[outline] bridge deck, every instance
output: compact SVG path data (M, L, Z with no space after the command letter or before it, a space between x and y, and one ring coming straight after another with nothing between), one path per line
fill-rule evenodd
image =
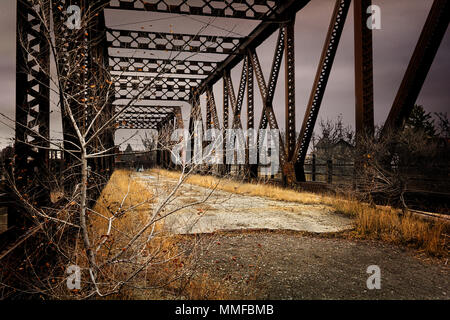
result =
M166 218L165 225L169 231L179 234L193 234L229 230L288 230L318 233L337 232L352 229L352 220L334 212L333 208L318 204L303 204L292 202L278 201L265 198L246 195L242 195L216 190L207 199L211 189L184 183L180 188L179 194L166 210L169 211L186 205L190 203L198 202L208 199L204 202L182 210ZM147 186L153 194L158 194L159 200L163 199L169 186L174 186L177 180L157 175L142 173L134 175L136 179Z

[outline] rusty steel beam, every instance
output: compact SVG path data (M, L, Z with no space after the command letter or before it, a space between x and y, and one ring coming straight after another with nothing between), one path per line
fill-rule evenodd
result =
M189 128L188 126L191 149L191 153L190 157L191 161L196 161L194 159L201 160L195 157L198 155L195 148L195 139L198 139L195 134L195 122L200 122L203 132L203 124L201 108L200 101L200 97L197 93L192 93L190 101L191 109L189 120Z
M355 124L356 142L367 136L373 136L374 132L374 103L373 80L373 51L372 30L368 27L366 22L370 17L370 13L367 13L367 9L371 4L372 0L354 0L354 32L355 54Z
M106 9L114 9L138 11L147 11L164 13L221 17L259 20L263 19L266 20L276 7L276 1L270 0L263 0L249 1L247 0L233 1L198 0L194 2L184 1L175 2L168 0L164 0L140 1L142 0L127 1L119 0L118 3L110 4Z
M207 75L214 70L217 65L217 62L192 60L162 59L154 59L131 57L113 56L109 58L109 71L114 72L143 72L163 74L194 75Z
M226 152L227 148L226 135L226 130L229 129L229 98L227 86L226 81L225 79L230 77L230 73L225 71L223 75L223 127L222 125L223 133L223 145L222 143L223 148L222 152L223 158L222 170L221 171L222 175L224 175L228 173L230 169L226 162Z
M209 119L209 123L207 118L207 128L209 129L213 128L216 129L220 129L220 125L218 117L216 104L214 96L213 89L212 88L208 88L206 92L207 96L207 110L210 114Z
M210 106L210 102L207 94L206 107L206 128L207 130L212 128L213 121L212 120L212 114ZM208 90L207 91L208 93Z
M427 76L449 24L450 8L450 0L435 0L433 4L415 49L397 94L387 119L383 128L383 135L387 134L390 130L395 130L403 127L405 120L409 117Z
M89 51L89 62L87 83L100 82L105 83L111 83L111 74L108 70L109 60L106 33L105 13L103 9L110 0L99 0L91 3L90 10L95 18L91 20L88 26ZM91 159L91 163L92 169L100 173L105 173L106 177L113 173L114 161L114 157L111 155L115 146L114 137L115 127L112 125L101 132L95 140L94 147L97 151L107 150L111 150L108 157L104 157ZM94 125L97 130L113 116L114 110L113 104L114 94L114 89L112 85L104 91L99 88L90 88L90 95L98 97L96 103L88 107L88 120L95 119L96 113L102 110L97 106L106 105L100 117L98 117Z
M279 128L273 108L273 99L281 65L282 58L285 46L286 29L282 26L280 29L272 64L270 77L267 85L265 82L264 77L256 51L252 50L250 52L252 66L255 72L256 78L263 102L263 108L259 126L258 129L264 129L268 126L270 129L279 130ZM280 164L283 169L286 163L286 157L285 152L280 152ZM283 139L280 139L280 150L285 150ZM262 137L260 137L258 131L258 144Z
M208 86L211 86L221 79L225 70L230 70L238 64L249 50L254 50L264 41L280 28L278 23L268 23L263 21L245 38L235 50L233 54L228 56L223 62L219 63L218 67L204 80L199 88L199 92L204 92ZM282 22L289 20L300 10L308 4L311 0L287 0L278 2L280 3L269 16L263 20L273 22L277 21Z
M115 88L115 99L132 99L147 85L151 82L155 84L148 90L141 94L141 100L167 100L184 101L188 102L191 98L192 90L199 85L202 79L194 78L182 78L158 77L154 78L146 76L123 75L121 76L117 76L117 80L114 82Z
M247 85L247 129L254 129L254 73L252 64L250 60L250 55L248 55L247 58L248 63L247 64L247 75L246 73L247 79L246 78Z
M256 178L258 175L258 164L250 164L250 139L253 139L252 132L250 129L254 129L255 125L254 120L254 73L253 66L250 60L251 58L249 53L247 56L247 89L247 132L248 132L246 144L246 164L248 167L248 176L251 178Z
M171 33L157 32L139 31L112 29L108 28L107 31L109 47L115 49L124 49L157 50L183 52L196 52L216 54L236 54L236 49L245 38L208 35L199 35Z
M228 73L225 79L224 78L228 92L230 100L231 108L233 112L232 129L242 129L242 123L240 119L241 115L242 106L245 92L247 77L247 68L248 60L249 59L245 58L241 74L239 89L237 97L236 97L231 77Z
M297 162L295 165L296 175L297 181L304 181L305 179L303 166L315 124L328 81L336 54L350 5L351 0L337 0L334 10L318 68L309 101L306 110L299 137L298 136L295 152Z
M286 149L285 151L287 160L291 161L294 155L296 142L295 107L295 49L294 32L295 18L285 26L286 30L285 45L285 131L286 129L285 144Z
M277 129L279 128L277 123L272 104L276 85L278 78L284 48L285 28L280 28L276 49L274 55L270 76L268 84L265 83L264 76L262 70L256 51L251 51L250 53L254 71L255 71L256 78L263 102L263 107L261 119L258 128L263 129L268 124L270 129Z
M261 117L260 122L257 128L259 129L268 127L267 126L267 119L265 115L264 108L265 110L265 103L267 95L267 87L262 70L256 51L252 50L249 52L249 56L250 60L255 75L257 84L259 89L263 104L263 111Z
M15 179L19 190L24 194L33 195L40 204L48 202L50 191L42 184L41 175L47 167L48 158L50 119L50 54L48 36L44 23L41 19L48 19L45 23L49 23L50 17L49 8L36 6L29 0L18 0L17 5L16 76L16 92L15 119L16 123L14 153ZM17 214L11 214L8 218L10 224L20 224Z

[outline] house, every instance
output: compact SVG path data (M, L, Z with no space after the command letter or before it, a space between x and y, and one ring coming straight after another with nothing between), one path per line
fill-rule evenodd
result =
M355 147L343 139L341 139L334 143L327 141L321 140L316 144L314 153L316 157L316 161L321 162L325 162L331 159L333 163L346 163L353 162Z

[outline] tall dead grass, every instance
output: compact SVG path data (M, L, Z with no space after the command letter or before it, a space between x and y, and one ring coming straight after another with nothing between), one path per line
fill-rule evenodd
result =
M142 259L152 256L155 262L149 265L138 279L132 283L132 286L154 288L150 290L137 290L130 287L125 287L120 294L112 296L113 299L177 299L181 298L196 299L229 299L228 289L222 282L213 280L206 274L197 275L195 268L195 258L181 249L180 243L184 241L182 236L164 233L163 222L157 222L155 227L152 239L142 252ZM143 225L147 221L152 210L152 206L157 200L147 187L132 177L133 172L125 170L116 170L111 177L109 182L103 190L93 210L98 214L91 214L90 223L94 245L97 246L104 238L108 225L104 217L109 218L115 213L123 211L123 215L115 221L113 230L106 244L99 254L99 265L124 247L130 238L125 235L134 235ZM133 272L133 268L122 265L119 267L112 267L106 270L109 279L120 280ZM138 204L142 204L134 208Z
M335 196L320 195L287 189L276 186L252 183L243 183L229 179L221 179L213 176L191 175L186 182L207 188L217 187L217 189L237 194L264 197L275 200L301 203L306 204L323 204L331 206L338 212L354 219L354 230L348 236L364 239L380 240L400 245L404 245L416 248L432 256L449 257L449 243L448 243L450 227L446 222L425 220L409 213L404 214L401 210L383 206L374 206L354 200L354 199ZM173 178L178 178L180 173L155 168L151 173Z
M385 206L375 206L353 200L343 199L335 199L332 204L336 211L355 218L355 231L354 235L359 238L366 239L380 240L395 244L409 246L420 250L432 256L441 257L449 257L449 245L448 241L450 229L450 225L442 221L434 221L426 220L411 213Z
M305 204L319 204L323 203L323 197L312 193L302 192L300 193L294 190L287 189L272 185L268 185L255 183L249 183L241 182L226 178L219 178L212 176L194 175L190 175L185 182L207 188L213 188L217 186L217 189L220 190L243 195L256 196L269 198L275 200L293 202L297 202ZM170 171L162 169L152 169L151 173L160 175L175 179L178 179L180 173L178 172Z

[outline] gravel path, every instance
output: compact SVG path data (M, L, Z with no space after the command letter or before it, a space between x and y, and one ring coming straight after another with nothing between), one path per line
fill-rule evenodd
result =
M450 271L446 263L421 261L417 256L417 252L379 242L359 241L323 236L318 234L347 230L352 227L352 221L333 212L330 207L317 205L305 205L216 191L206 203L182 210L164 222L170 232L185 234L187 249L194 233L209 233L202 235L212 245L200 252L198 271L206 273L228 288L232 298L249 299L450 299ZM197 201L209 193L208 189L187 184L182 187L178 197L166 210ZM140 173L136 178L159 195L164 195L174 180ZM381 289L369 290L366 283L369 276L366 269L372 265L378 265L381 271ZM250 229L265 229L265 231L247 231ZM215 232L233 229L234 232Z
M208 200L203 204L184 209L165 219L165 225L168 231L177 234L194 234L228 230L239 230L258 229L303 231L316 233L337 232L352 229L352 220L342 215L336 214L331 207L323 205L305 205L297 203L271 200L266 198L234 194L227 192L215 190ZM167 211L205 198L210 193L209 189L184 183L179 194L168 207ZM175 180L144 174L139 174L137 179L151 188L153 193L165 194L164 190L168 184L173 184Z
M391 299L450 299L450 269L442 263L421 261L412 251L377 242L353 241L342 239L332 239L288 233L260 232L236 233L215 235L213 247L203 252L200 262L200 272L206 272L220 280L227 279L234 297L256 299ZM366 272L369 265L378 265L381 271L381 290L368 290L366 282L370 275Z

